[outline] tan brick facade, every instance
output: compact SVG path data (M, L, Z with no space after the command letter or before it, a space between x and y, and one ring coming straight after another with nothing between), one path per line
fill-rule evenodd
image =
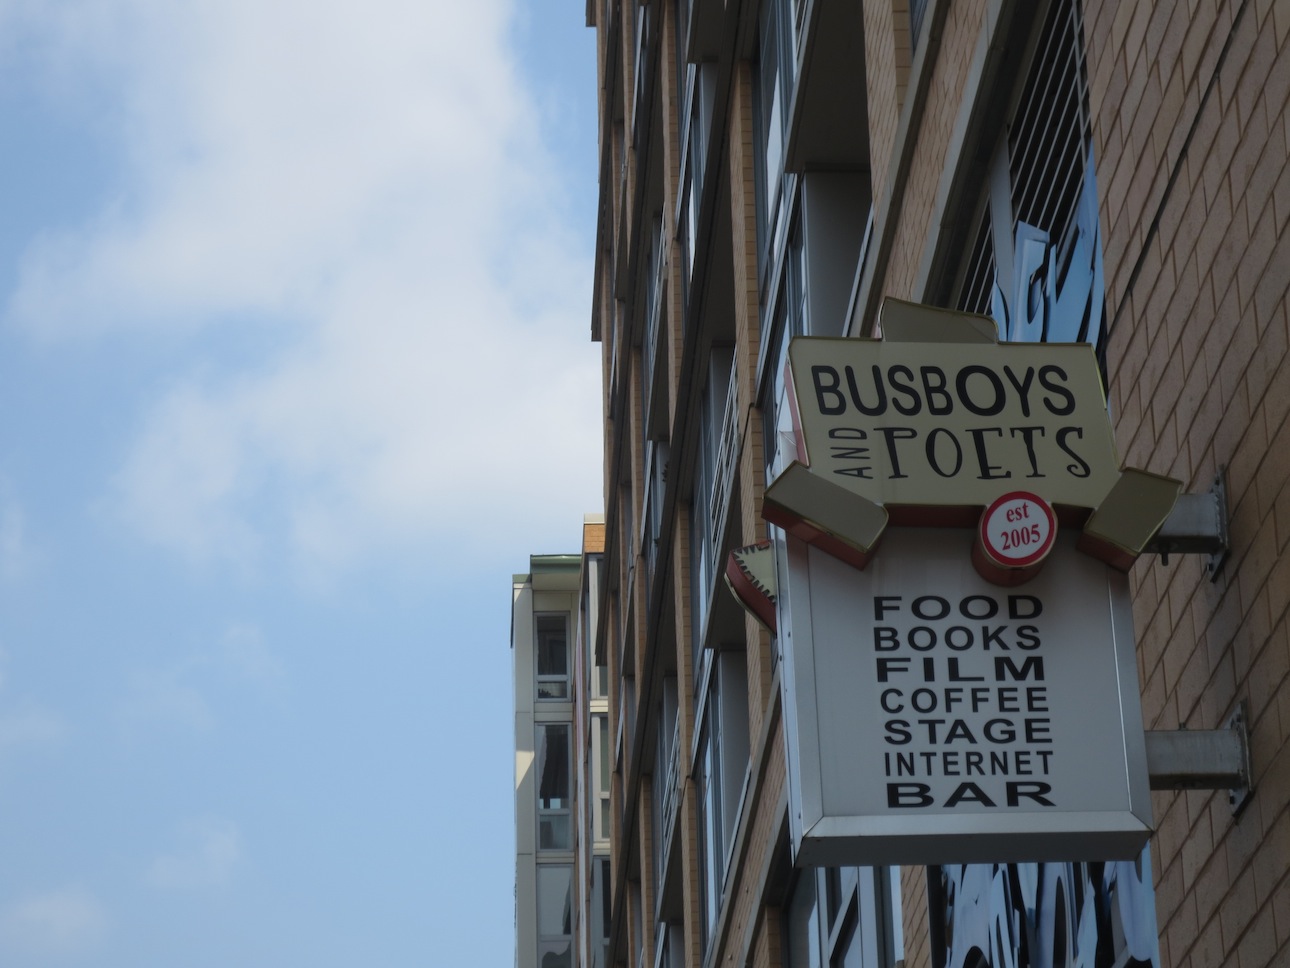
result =
M863 0L849 39L811 32L835 0L687 0L679 3L590 0L587 18L599 34L602 175L594 330L605 349L607 560L605 647L612 675L610 717L634 725L615 749L612 962L636 968L666 950L669 965L780 968L792 960L789 904L801 879L788 858L788 780L775 639L721 596L725 550L768 537L760 513L766 465L773 459L777 351L790 296L832 285L842 293L848 334L871 333L882 296L952 304L987 192L993 146L1004 138L1045 7L1020 0L926 0L915 36L910 0ZM1230 516L1230 556L1213 582L1199 554L1142 559L1130 573L1145 728L1217 729L1243 701L1247 705L1255 794L1237 819L1223 791L1155 792L1152 852L1161 965L1174 968L1290 966L1290 487L1290 162L1290 0L1190 0L1186 3L1057 0L1081 23L1088 118L1098 197L1109 404L1123 464L1178 478L1188 493L1205 493L1222 473ZM713 800L704 800L705 750L724 725L715 654L745 655L747 764L732 773L718 893L710 881ZM851 177L871 195L871 223L832 229L855 246L856 260L840 272L813 245L801 195L814 175ZM904 968L933 965L927 872L907 870L901 881ZM680 771L674 793L663 784L661 696L675 688ZM650 371L647 307L653 285L662 296L658 361ZM642 403L652 386L666 397L666 418L650 437ZM675 797L677 851L657 842L667 798ZM734 417L713 418L728 391L717 361L730 352ZM792 74L775 111L767 64ZM862 100L851 114L819 108L840 91ZM661 279L649 263L654 219L661 220ZM867 117L859 147L835 119ZM765 165L792 155L799 167L767 175ZM683 951L669 948L667 924L680 924ZM765 31L781 9L782 49ZM650 457L667 465L660 482L646 478ZM782 123L783 151L778 151L770 124ZM852 53L829 61L829 42Z

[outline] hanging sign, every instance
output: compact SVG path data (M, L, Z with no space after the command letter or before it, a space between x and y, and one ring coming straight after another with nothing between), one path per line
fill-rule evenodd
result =
M1088 345L999 344L992 320L888 301L880 312L883 340L797 338L789 347L788 373L798 456L766 490L762 516L781 528L772 545L738 549L726 573L735 595L777 633L781 645L793 847L799 864L828 866L1114 859L1136 857L1152 831L1127 570L1171 511L1180 483L1118 464L1096 358Z
M880 311L883 339L797 338L789 345L787 375L799 457L767 489L763 510L765 519L855 565L864 568L888 525L977 525L982 509L1006 493L1021 490L1036 495L1055 512L1055 521L1080 532L1080 549L1126 572L1167 517L1181 488L1180 482L1137 469L1119 467L1098 364L1088 344L999 343L992 319L887 300ZM1005 555L981 559L988 578L1007 585L1023 577L1006 573Z
M1058 537L1045 570L1023 585L1006 589L981 579L969 561L970 530L901 528L893 530L870 566L861 572L819 549L790 540L779 598L790 772L792 835L799 865L918 864L1127 858L1137 855L1151 833L1151 815L1127 581L1121 573L1075 550L1073 536Z

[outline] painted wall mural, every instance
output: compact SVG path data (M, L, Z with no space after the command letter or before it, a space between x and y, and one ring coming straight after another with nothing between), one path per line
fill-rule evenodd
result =
M987 864L947 866L928 870L932 912L933 968L1160 968L1148 848L1136 861L1108 863Z

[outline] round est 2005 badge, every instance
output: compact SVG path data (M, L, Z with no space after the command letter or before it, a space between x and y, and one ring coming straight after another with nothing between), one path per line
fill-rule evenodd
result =
M988 506L980 519L979 536L982 549L993 564L1003 568L1029 568L1041 562L1053 547L1057 531L1056 517L1050 504L1038 495L1023 491L1014 491L1001 496Z

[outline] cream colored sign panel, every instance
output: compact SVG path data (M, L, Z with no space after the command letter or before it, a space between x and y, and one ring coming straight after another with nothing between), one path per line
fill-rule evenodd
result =
M987 505L1005 491L1022 488L1041 494L1053 504L1096 508L1118 480L1119 471L1100 375L1092 348L1084 344L900 343L891 340L798 338L790 346L789 363L805 460L815 473L879 505Z
M781 628L786 628L784 666L793 838L798 863L815 865L1101 859L1134 857L1150 835L1151 817L1127 578L1075 549L1073 535L1062 536L1042 574L1016 589L983 582L969 563L970 532L951 529L894 529L863 573L814 548L788 538L786 580L781 586Z

